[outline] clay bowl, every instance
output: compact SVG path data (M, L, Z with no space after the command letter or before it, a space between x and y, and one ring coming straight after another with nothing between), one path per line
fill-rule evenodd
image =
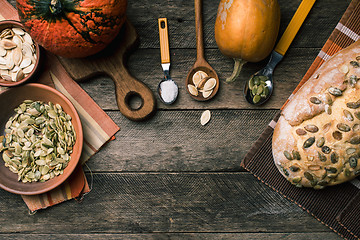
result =
M0 135L4 135L5 125L9 118L14 115L14 109L25 100L39 100L45 102L51 102L55 104L57 103L61 105L64 111L72 117L72 121L76 134L76 142L73 148L73 153L70 155L71 159L64 171L64 173L44 182L23 183L17 180L18 176L6 167L2 158L2 152L0 155L0 187L10 192L17 194L32 195L44 193L55 188L65 181L71 174L77 165L79 161L82 150L83 142L83 133L80 119L76 110L70 101L62 94L56 90L48 86L36 83L30 83L25 85L8 89L0 93L0 117Z
M11 81L5 80L0 76L0 86L6 87L10 87L17 86L26 82L30 80L36 72L39 66L40 56L40 49L38 44L34 42L36 54L36 60L35 65L32 71L24 78L20 80L15 82ZM20 22L12 20L3 20L5 21L0 21L0 31L1 33L4 29L11 28L15 27L23 29L25 32L24 27Z

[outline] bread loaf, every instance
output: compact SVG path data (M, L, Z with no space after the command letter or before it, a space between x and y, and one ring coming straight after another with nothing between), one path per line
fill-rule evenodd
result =
M360 40L336 54L324 63L290 100L283 110L274 130L272 146L274 161L281 174L293 184L299 187L312 187L319 190L326 186L339 184L352 179L360 174L360 56Z

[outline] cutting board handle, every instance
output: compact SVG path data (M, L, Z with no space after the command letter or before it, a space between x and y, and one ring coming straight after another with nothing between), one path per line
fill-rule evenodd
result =
M116 90L116 98L119 109L122 114L129 119L135 121L142 121L147 119L152 116L156 109L156 100L151 90L143 83L139 81L130 75L126 68L119 66L117 71L112 73L108 73L114 82ZM139 108L133 109L129 104L131 97L139 97L141 100L141 104ZM122 80L126 78L126 81Z

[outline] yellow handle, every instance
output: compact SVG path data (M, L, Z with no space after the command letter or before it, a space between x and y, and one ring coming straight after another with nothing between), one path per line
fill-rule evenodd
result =
M316 0L303 0L294 15L284 33L278 43L275 49L275 51L284 56L286 52L301 26L308 14L310 10L314 4Z
M161 58L161 62L162 64L166 63L170 63L169 45L168 34L167 18L159 18L158 20L159 30L160 44Z

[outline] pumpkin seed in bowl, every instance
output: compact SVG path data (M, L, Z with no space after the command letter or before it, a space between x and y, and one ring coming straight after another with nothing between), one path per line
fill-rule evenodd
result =
M62 174L71 159L70 155L76 140L76 134L72 124L70 115L64 112L62 107L58 104L54 104L50 102L46 103L40 101L24 100L15 110L15 114L7 122L5 126L5 136L0 136L0 151L2 151L2 157L7 167L13 172L18 174L18 181L27 182L43 182Z

